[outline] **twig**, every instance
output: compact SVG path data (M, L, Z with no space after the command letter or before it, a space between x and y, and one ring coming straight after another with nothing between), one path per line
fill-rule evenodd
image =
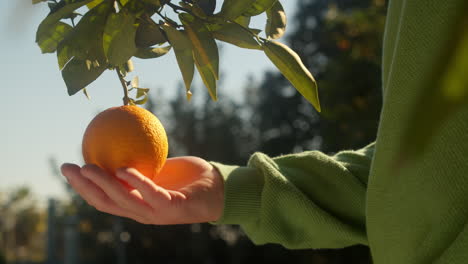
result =
M116 72L118 76L124 91L124 95L123 100L124 105L128 105L129 103L128 88L124 79L120 71L119 67L117 67L116 70Z

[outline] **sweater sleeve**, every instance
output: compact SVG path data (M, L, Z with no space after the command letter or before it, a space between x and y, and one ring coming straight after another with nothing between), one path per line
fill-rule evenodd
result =
M252 155L246 167L230 166L217 163L212 163L220 172L225 180L225 198L223 215L216 224L239 224L251 240L256 244L277 243L292 249L317 248L340 248L357 244L367 245L367 240L365 228L365 205L367 180L374 151L373 143L358 151L342 151L333 156L329 156L317 151L311 151L271 158L261 153L256 153Z

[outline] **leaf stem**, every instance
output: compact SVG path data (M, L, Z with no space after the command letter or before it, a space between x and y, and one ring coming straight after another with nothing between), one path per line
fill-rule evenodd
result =
M118 67L116 67L116 72L120 81L124 91L124 95L123 100L124 105L128 105L130 100L129 99L128 92L128 88L125 80L120 71L120 68Z

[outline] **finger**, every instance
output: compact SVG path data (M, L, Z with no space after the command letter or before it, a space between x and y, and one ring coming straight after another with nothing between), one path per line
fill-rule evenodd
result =
M130 218L134 219L142 223L147 221L139 216L135 216L121 208L116 204L97 186L92 182L86 178L81 175L79 166L72 164L63 164L61 168L62 174L66 177L68 181L75 191L77 191L84 200L90 205L94 207L98 210L107 213L123 217Z
M117 177L126 182L139 191L145 200L151 204L149 205L167 204L172 198L168 191L158 186L152 181L142 174L135 169L131 168L122 168L117 170L116 175Z
M127 189L114 177L105 172L97 166L93 165L85 165L80 171L83 176L84 176L103 190L106 195L118 205L123 208L137 215L146 214L152 210L146 203L133 192L132 192Z

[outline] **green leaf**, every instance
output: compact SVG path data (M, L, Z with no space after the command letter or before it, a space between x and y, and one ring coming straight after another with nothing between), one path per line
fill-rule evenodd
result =
M110 64L116 66L120 65L128 61L133 55L136 52L137 48L135 44L135 38L137 27L135 23L136 17L125 9L124 9L117 13L113 13L109 15L104 29L103 42L104 53L106 56Z
M266 12L267 16L267 21L265 30L267 38L272 39L277 39L281 37L285 33L287 21L286 14L279 0Z
M468 105L468 77L467 73L468 65L468 16L460 10L459 16L453 19L453 23L452 32L448 33L448 38L440 56L426 82L422 85L424 88L420 94L416 97L416 102L410 113L409 120L403 134L401 148L398 155L401 165L421 156L437 132L444 124L444 122L459 111L459 109ZM468 8L468 3L464 5Z
M240 25L244 27L248 27L250 23L251 19L251 17L244 16L240 16L234 20L234 22L239 24Z
M243 15L251 17L251 16L255 16L260 14L271 8L278 0L256 0L250 7Z
M68 93L69 95L73 95L84 88L98 78L106 69L106 67L102 65L98 66L92 66L89 68L86 62L82 60L72 59L66 66L62 71L62 76L64 80L67 87Z
M69 15L75 11L75 10L92 1L93 0L86 0L75 3L65 5L54 12L49 14L40 24L36 33L36 41L40 47L43 53L53 53L57 48L59 42L63 40L63 38L67 35L63 33L69 33L70 30L65 29L66 27L59 21L64 17Z
M91 9L100 4L100 2L101 4L103 0L93 0L91 3L87 4L87 6L90 10Z
M139 98L143 96L147 95L147 93L148 93L150 89L148 88L137 88L137 93L136 97Z
M104 27L108 16L112 9L112 5L110 1L105 1L88 12L85 15L79 22L71 33L67 36L65 40L60 43L57 52L59 65L62 69L66 62L70 61L71 58L76 58L83 61L89 60L100 64L107 65L103 47L103 37Z
M169 24L165 24L162 26L170 42L174 49L174 51L180 70L181 71L186 89L186 91L189 91L193 79L194 71L194 67L193 50L192 45L185 31L179 31Z
M225 25L219 30L212 32L213 36L217 39L237 46L243 48L252 49L256 49L261 50L262 46L258 42L254 36L239 25L234 23L230 23Z
M170 51L171 47L172 46L165 46L167 47L155 48L139 48L134 55L136 57L142 59L150 59L160 57L166 54Z
M196 66L200 76L201 77L203 82L207 88L210 96L212 100L217 101L217 86L216 79L210 68L206 65L202 65L200 62L200 58L197 57L199 56L194 50L195 64Z
M70 25L62 22L58 22L51 25L47 29L47 33L43 31L46 34L41 34L41 37L38 38L37 41L41 49L42 53L52 53L56 51L58 46L60 42L64 40L65 38L73 29Z
M198 60L199 65L206 67L212 72L216 80L218 79L219 65L219 57L217 44L212 35L206 26L203 21L186 13L181 13L179 17L183 24L192 43L195 56L195 60L199 59Z
M196 0L195 2L203 11L206 15L211 15L213 14L216 7L216 0Z
M281 43L274 41L266 41L264 44L264 52L273 63L280 71L292 84L315 108L319 113L321 110L318 94L317 85L315 80L312 75L304 65L298 55L292 49Z
M150 4L154 6L160 7L161 5L160 0L143 0L143 2Z
M135 104L137 105L141 105L145 104L148 100L148 95L145 95L143 99L134 101Z
M218 15L225 18L227 20L233 20L237 18L247 11L250 7L256 0L224 0L221 10Z
M138 47L150 47L154 45L161 44L167 42L167 40L159 27L151 18L146 19L142 19L138 28L136 32L135 42Z

